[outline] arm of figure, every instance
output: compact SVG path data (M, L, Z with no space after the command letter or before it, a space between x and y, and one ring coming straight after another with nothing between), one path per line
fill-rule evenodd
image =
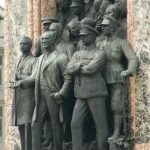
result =
M31 76L32 73L36 65L37 59L38 58L33 57L33 58L30 63L28 67L28 69L29 73L28 71L29 74L24 75L19 73L17 75L17 80L23 80Z
M71 45L70 45L67 50L67 55L69 59L70 60L75 52L76 51L75 46Z
M78 71L79 73L79 71L81 67L81 65L78 58L78 52L75 52L67 66L67 70L68 74L73 75L75 75Z
M70 90L72 81L72 76L67 74L66 68L68 63L68 59L66 55L61 55L60 59L59 60L59 67L60 67L64 82L62 87L58 93L54 93L53 96L57 101L59 103L61 103L64 98L67 97L68 94Z
M86 74L89 75L94 73L98 71L98 70L102 70L105 64L106 58L105 53L102 51L98 51L100 52L96 55L95 56L88 65L86 65L81 68L81 72L82 74Z
M138 59L133 50L130 44L125 40L123 40L122 45L122 50L124 54L128 61L128 66L127 70L123 71L121 74L121 76L125 77L128 76L134 75L136 73L138 66Z

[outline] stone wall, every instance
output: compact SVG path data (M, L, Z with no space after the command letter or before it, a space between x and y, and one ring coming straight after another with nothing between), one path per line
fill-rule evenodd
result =
M134 85L132 83L131 94L132 97L131 102L131 113L133 121L132 123L133 135L135 139L135 150L149 150L150 148L150 136L150 50L150 19L149 11L150 9L150 1L144 0L136 1L138 0L128 0L128 26L129 40L131 43L138 57L140 62L137 76L131 81ZM133 91L135 87L135 92L133 92Z

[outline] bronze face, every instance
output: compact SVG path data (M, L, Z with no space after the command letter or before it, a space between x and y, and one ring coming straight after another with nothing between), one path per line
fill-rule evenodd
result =
M52 48L55 42L55 38L54 34L53 34L49 31L47 32L45 32L41 37L41 47L45 50L49 50L49 52Z
M30 41L26 39L22 39L20 42L20 50L24 53L29 52L31 48L32 44L33 43L29 42Z

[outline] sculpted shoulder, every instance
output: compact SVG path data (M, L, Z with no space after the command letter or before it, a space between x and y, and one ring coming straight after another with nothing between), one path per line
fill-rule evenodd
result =
M57 52L56 50L55 55L56 53L57 57L60 61L67 60L68 60L68 58L66 54L62 52Z

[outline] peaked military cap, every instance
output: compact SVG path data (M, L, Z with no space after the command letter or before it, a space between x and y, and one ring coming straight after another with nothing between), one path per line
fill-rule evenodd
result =
M51 17L44 17L46 18L42 18L41 20L43 24L45 23L58 22L59 22L57 18Z
M81 28L79 36L80 35L94 34L96 36L99 34L97 30L96 30L92 27L88 25L82 25Z
M82 5L85 5L84 0L73 0L70 7L74 7Z
M93 19L89 17L85 17L85 18L81 20L81 25L89 25L91 27L95 28L96 23Z
M118 26L119 28L120 24L114 17L110 16L104 16L104 18L101 24L104 25L116 26L117 27Z

